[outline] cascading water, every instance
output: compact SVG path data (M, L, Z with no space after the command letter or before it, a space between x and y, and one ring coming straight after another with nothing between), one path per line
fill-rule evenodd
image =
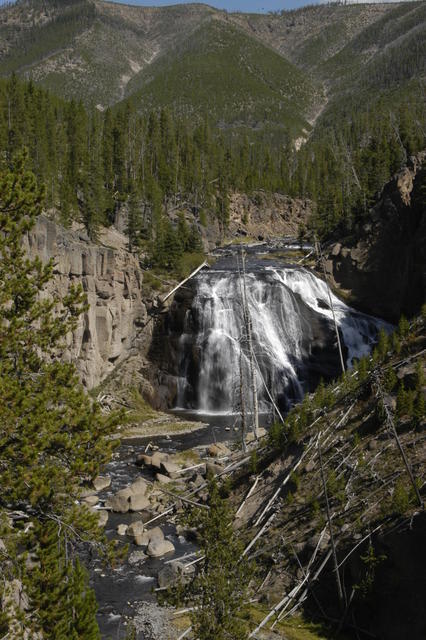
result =
M269 412L270 401L266 388L280 407L286 409L293 403L301 399L306 391L316 384L321 377L327 378L339 374L339 362L336 349L336 339L326 284L307 269L296 267L279 267L257 262L254 267L249 265L246 275L247 307L251 318L255 368L260 410ZM237 412L242 399L249 412L251 407L249 356L243 300L243 277L238 271L214 269L200 274L194 282L195 292L191 310L187 314L184 331L179 340L180 357L177 404L179 408L194 409L204 414ZM333 305L342 342L345 348L346 363L349 367L354 359L368 354L376 339L378 331L385 324L381 321L353 310L332 294ZM187 375L190 369L194 375Z

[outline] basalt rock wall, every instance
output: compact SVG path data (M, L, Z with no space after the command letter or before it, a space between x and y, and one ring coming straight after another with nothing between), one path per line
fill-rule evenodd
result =
M89 389L95 387L103 380L124 360L133 352L143 353L149 348L151 324L148 320L147 303L143 301L142 288L143 274L136 257L126 251L123 236L113 229L103 232L99 244L91 243L83 231L66 229L44 216L40 216L27 238L28 251L31 257L39 256L44 262L54 259L54 277L48 285L47 293L62 297L66 295L72 285L81 284L87 296L90 309L81 316L77 329L68 340L65 357L75 363L84 385Z
M352 237L330 246L326 262L326 269L335 288L345 293L354 306L366 312L396 323L401 315L411 316L418 312L425 299L426 277L426 170L425 165L426 151L409 160L406 167L385 186L378 201L360 230Z

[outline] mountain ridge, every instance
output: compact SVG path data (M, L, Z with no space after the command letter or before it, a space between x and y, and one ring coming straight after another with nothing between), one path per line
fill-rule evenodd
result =
M77 98L103 109L135 94L142 87L147 85L147 78L154 73L158 92L152 89L147 102L139 95L139 105L146 111L146 102L163 107L165 102L160 89L167 81L167 66L184 62L185 53L198 41L194 54L203 56L202 43L203 29L214 30L219 41L232 31L244 42L244 55L265 60L266 65L273 58L272 51L280 57L266 81L272 83L277 73L287 77L288 83L292 82L295 71L310 84L310 99L302 106L292 99L291 91L285 95L297 120L313 121L325 102L325 90L331 100L343 76L352 74L347 58L358 67L364 63L363 52L356 51L370 32L377 35L377 26L388 24L389 38L398 34L404 38L412 23L423 19L424 2L338 6L319 5L271 15L236 13L229 13L199 3L161 7L142 7L95 0L70 0L60 3L56 0L21 0L18 4L0 9L0 34L4 42L0 50L0 75L6 75L14 71L34 80L66 98ZM220 77L214 82L208 82L208 55L200 83L214 94L220 85ZM232 70L237 84L245 84L247 77L235 64ZM194 91L187 85L183 104L191 111ZM185 79L178 68L176 86L181 88ZM301 136L301 126L292 132L294 139ZM249 109L249 100L242 101L242 110ZM228 52L231 64L235 62L231 47ZM226 120L222 114L215 114L216 121ZM292 117L283 113L284 125ZM424 21L417 25L421 37ZM370 53L370 60L381 52Z

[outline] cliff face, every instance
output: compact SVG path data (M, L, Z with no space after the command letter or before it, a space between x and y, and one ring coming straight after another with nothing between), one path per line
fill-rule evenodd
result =
M377 204L370 212L369 219L355 236L346 240L342 243L335 243L329 249L326 261L326 269L335 288L342 291L350 299L352 304L361 310L396 323L401 315L411 316L417 312L425 300L426 266L426 258L424 249L426 240L426 170L422 164L426 156L426 151L416 157L411 158L406 168L397 174L384 188Z
M69 337L66 358L74 362L87 389L97 386L121 362L133 351L143 351L150 340L149 329L142 331L147 321L147 309L142 297L142 273L137 259L125 250L124 237L115 230L108 230L102 236L100 245L91 243L84 232L64 229L42 215L28 236L28 246L31 257L38 256L44 261L54 258L54 277L48 287L47 293L65 296L72 284L81 284L87 296L90 308L81 318L77 330Z
M239 193L233 193L230 198L230 212L229 233L230 237L241 236L247 236L263 240L279 236L297 236L300 224L306 226L312 212L312 204L309 200L293 198L278 193L268 194L260 190L251 196Z

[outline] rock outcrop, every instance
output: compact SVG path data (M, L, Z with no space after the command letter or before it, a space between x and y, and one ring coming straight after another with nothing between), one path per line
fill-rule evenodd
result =
M229 235L265 239L286 236L297 236L300 225L306 226L312 212L312 204L309 200L292 198L278 193L268 194L262 191L258 191L251 196L239 193L232 193L230 199L230 212Z
M359 309L392 322L397 322L402 313L409 317L418 312L425 299L426 269L426 258L424 249L426 241L426 170L422 164L426 157L426 151L409 160L408 165L385 186L376 205L357 234L341 243L335 243L329 249L326 261L326 268L334 287L350 299L352 305Z
M102 233L99 244L91 243L83 230L65 229L46 217L41 215L28 237L29 255L40 257L43 261L54 260L54 277L48 286L47 293L61 297L65 296L71 285L81 284L86 294L90 308L81 318L77 330L69 338L65 357L75 363L85 387L94 388L104 379L133 351L143 352L150 342L149 329L142 331L148 320L147 309L142 296L142 284L143 276L137 258L126 250L124 236L112 228Z

